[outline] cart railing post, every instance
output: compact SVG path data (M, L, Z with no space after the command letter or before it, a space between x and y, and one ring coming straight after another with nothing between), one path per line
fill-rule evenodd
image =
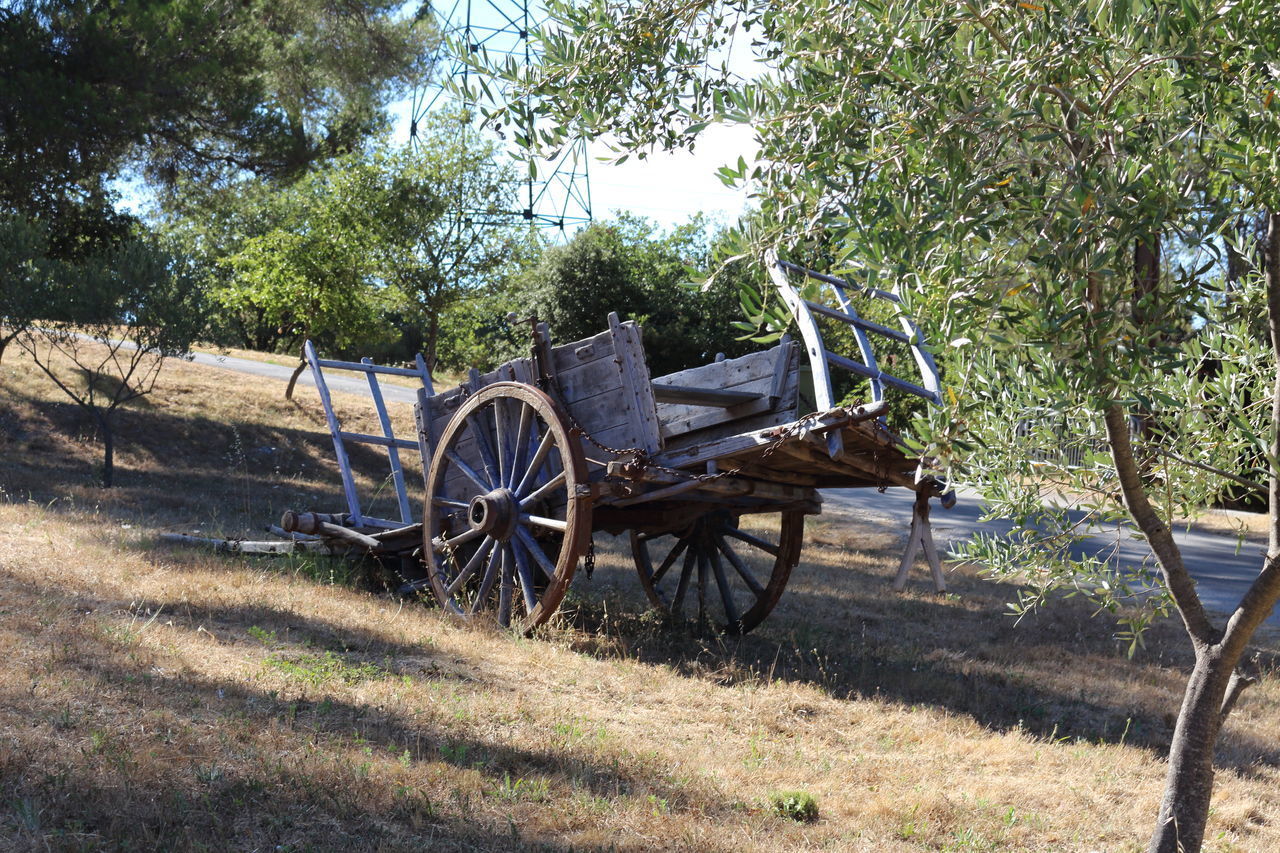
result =
M384 437L391 441L387 446L388 459L402 522L407 525L412 523L406 486L398 449L395 443L395 437L379 383L374 372L366 371L370 392ZM372 360L365 356L360 363L372 366Z
M412 514L399 450L416 450L426 453L427 447L421 428L413 441L397 437L393 429L378 376L389 375L417 378L422 384L419 393L419 404L435 395L430 373L421 354L416 355L414 367L393 367L374 364L368 357L356 362L319 359L312 341L304 342L304 357L311 369L334 445L335 452L352 527L398 528L412 524ZM396 495L397 508L400 516L398 520L378 518L366 514L362 508L347 450L348 441L383 447L387 453L391 479ZM329 387L324 374L325 369L345 370L365 374L382 435L373 435L344 431L334 409Z
M859 285L781 260L773 250L765 253L765 263L773 283L794 316L805 345L812 369L816 403L820 411L834 408L837 403L832 382L831 366L868 378L873 401L883 400L886 387L914 395L936 404L941 404L939 373L920 330L902 308L902 298L887 291ZM920 374L920 384L889 373L879 367L872 344L872 336L894 340L909 346ZM860 361L827 348L818 321L819 317L838 321L850 327L858 346ZM902 332L866 319L855 310L852 296L859 296L891 302L896 306ZM808 299L789 280L794 273L819 283L835 302L835 306ZM833 459L838 459L843 453L838 432L830 435L828 451Z
M325 414L326 420L333 441L345 497L347 501L351 524L355 526L363 526L359 502L340 424L334 412L328 387L323 375L315 349L311 341L307 340L304 344L304 356L310 367Z

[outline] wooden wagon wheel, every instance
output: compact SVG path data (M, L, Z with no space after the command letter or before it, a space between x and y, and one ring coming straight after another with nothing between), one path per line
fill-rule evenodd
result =
M687 530L650 537L633 531L631 535L632 552L643 588L654 607L680 615L687 607L714 620L725 633L744 634L763 621L776 604L798 559L802 545L804 512L795 510L746 517L778 519L776 530L768 524L769 531L740 529L739 518L727 510L716 510L699 518ZM692 594L695 604L688 601Z
M442 608L464 617L492 611L501 625L528 632L554 614L568 587L580 557L585 553L591 535L590 494L579 494L586 482L586 465L580 442L570 434L566 419L549 396L534 387L517 383L494 383L468 398L444 429L433 454L427 483L423 552L432 589Z

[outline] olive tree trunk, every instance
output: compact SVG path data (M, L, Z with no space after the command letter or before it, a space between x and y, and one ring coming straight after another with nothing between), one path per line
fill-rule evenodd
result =
M95 419L102 440L104 453L101 483L104 488L113 488L114 472L114 437L111 422L111 412L93 408L91 410Z
M302 373L307 366L305 358L300 361L299 365L295 368L290 377L285 392L285 399L291 401L292 399L296 384Z
M1269 485L1269 548L1259 575L1221 629L1210 623L1169 530L1147 499L1129 437L1127 418L1121 406L1112 404L1105 413L1109 441L1128 510L1150 544L1194 648L1195 664L1188 680L1170 748L1165 788L1148 853L1194 853L1202 848L1213 788L1215 744L1224 722L1245 687L1252 681L1235 670L1256 628L1268 617L1280 595L1280 475L1273 461ZM1272 460L1280 458L1280 213L1269 213L1265 258L1268 318L1275 374L1270 442Z

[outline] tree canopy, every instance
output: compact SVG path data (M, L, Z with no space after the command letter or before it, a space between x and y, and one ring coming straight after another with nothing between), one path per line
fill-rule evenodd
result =
M102 4L91 0L13 0L0 8L0 209L46 219L51 230L51 251L58 255L97 250L126 236L129 222L114 211L109 183L129 166L139 166L156 185L173 187L181 177L196 175L214 184L249 173L290 181L313 162L344 152L382 126L388 101L425 70L434 44L425 18L401 15L402 3L374 0L336 4L317 0L233 2L229 0L134 0Z
M225 310L217 324L221 336L253 349L295 349L303 337L314 337L320 346L346 352L356 346L377 352L401 334L410 339L404 346L421 349L434 367L442 314L465 295L499 286L511 264L531 251L525 223L501 216L518 185L514 170L498 161L495 148L454 116L442 116L424 128L414 148L397 148L380 141L330 160L287 187L251 177L205 196L198 209L166 218L166 228L201 262L206 283Z
M1169 782L1151 849L1196 849L1202 841L1211 788L1213 742L1246 679L1234 671L1248 637L1280 597L1280 391L1274 388L1280 339L1279 103L1275 99L1280 32L1270 4L1114 0L955 3L942 0L826 0L798 5L759 0L641 0L633 3L553 2L542 67L525 76L515 63L502 68L521 98L494 111L494 121L534 108L550 145L578 132L613 134L622 157L693 144L710 121L750 123L761 147L756 162L726 165L724 178L753 185L761 206L760 221L742 231L738 253L750 256L775 245L785 254L817 253L854 281L893 288L920 318L930 340L945 342L946 402L914 425L923 450L951 475L985 487L998 511L1047 522L1015 542L1034 562L1002 560L993 544L982 556L1032 581L1031 604L1055 589L1094 596L1106 609L1128 607L1136 629L1158 597L1135 595L1145 577L1118 578L1107 564L1070 560L1059 547L1077 532L1076 525L1043 501L1042 489L1069 487L1095 519L1129 518L1156 553L1160 588L1177 607L1197 656L1171 752ZM1206 614L1169 530L1172 521L1236 478L1244 449L1247 480L1270 480L1273 536L1256 582L1226 623ZM1272 210L1261 275L1231 288L1224 287L1226 244L1241 215ZM1082 465L1047 462L1019 433L1080 436L1089 450ZM766 68L753 79L740 79L726 58L733 41L749 41ZM1269 342L1248 336L1263 305L1273 319Z
M706 223L698 217L666 234L659 234L652 222L626 214L611 222L594 223L580 231L565 245L548 247L536 266L516 278L514 299L522 316L535 313L548 323L555 339L564 342L592 337L606 327L610 311L641 323L650 345L646 348L651 373L656 376L705 363L721 352L733 358L755 348L726 320L738 310L737 282L723 278L704 293L689 287L690 269L705 270L712 250L706 235Z

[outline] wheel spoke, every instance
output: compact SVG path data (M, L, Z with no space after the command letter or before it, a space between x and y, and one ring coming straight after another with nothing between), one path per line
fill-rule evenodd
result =
M651 580L651 584L655 586L660 582L662 578L682 552L689 546L689 539L685 538L679 540L675 545L659 567L653 574Z
M696 554L696 548L689 547L686 551L680 579L671 606L672 613L678 614L682 611L684 600L693 571Z
M519 519L522 524L537 526L550 530L558 532L565 532L567 529L567 522L551 518L527 514L520 514Z
M466 502L443 497L437 497L433 499L433 506L454 508L457 509L468 509L470 505Z
M476 411L472 417L467 418L466 424L473 437L482 461L483 466L489 476L490 489L500 482L500 469L489 442L489 438L481 423L485 409L481 408ZM497 414L495 410L494 415L496 419Z
M510 544L514 555L519 582L525 599L527 613L531 613L537 606L536 585L532 570L522 551L521 543L514 541Z
M507 425L507 415L504 398L495 398L494 403L494 431L497 460L497 485L501 487L505 485L507 481L511 459L511 453L506 441Z
M474 573L496 543L493 538L486 538L476 551L459 572L457 576L449 585L446 590L449 597L453 597L462 586Z
M472 614L484 609L489 596L498 578L501 555L504 549L500 548L495 548L490 555L484 576L471 606Z
M515 478L517 473L521 468L528 446L529 430L533 417L533 408L519 400L521 408L520 417L513 446L512 461L505 486L511 488L515 486Z
M709 583L708 576L709 572L707 552L699 547L697 554L697 596L699 617L706 613L706 594Z
M729 625L736 625L739 621L739 615L733 600L733 596L717 549L711 548L708 552L711 568L719 590L725 614Z
M471 479L485 494L492 490L493 486L488 482L468 464L464 461L454 449L449 449L445 455L466 476Z
M553 492L561 485L565 482L566 475L563 470L546 483L524 498L520 499L519 504L521 508L525 508L544 498Z
M509 542L502 550L497 621L504 628L509 626L511 621L514 579L512 570L511 547Z
M520 542L530 553L549 579L555 579L556 568L534 538L524 526L516 527L516 535Z
M537 472L540 470L555 442L554 433L549 429L543 436L527 470L514 491L518 499L524 494L526 490L536 479Z
M717 545L751 591L758 598L764 594L764 589L740 558L722 536L717 536Z
M725 527L723 532L727 535L731 536L766 552L775 557L779 556L780 552L780 547L733 527Z
M456 536L445 540L433 539L432 544L434 550L448 552L469 541L483 535L483 531L478 528L472 528Z

